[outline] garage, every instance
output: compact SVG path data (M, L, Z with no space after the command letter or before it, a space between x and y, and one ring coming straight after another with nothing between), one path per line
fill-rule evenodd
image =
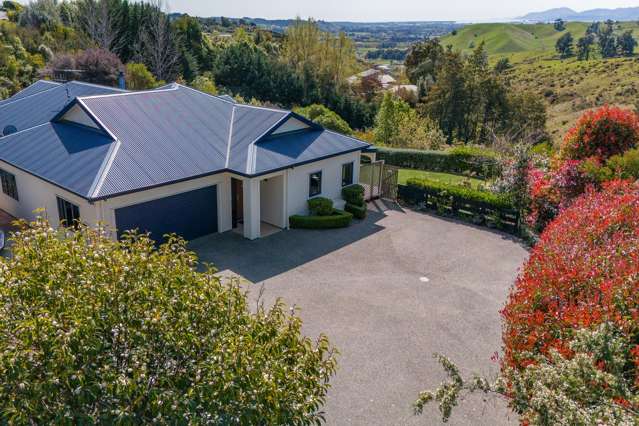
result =
M151 232L151 238L157 241L162 241L165 234L175 233L188 240L218 232L217 191L217 186L210 186L204 188L125 207L114 210L119 238L124 231L135 229L141 232Z

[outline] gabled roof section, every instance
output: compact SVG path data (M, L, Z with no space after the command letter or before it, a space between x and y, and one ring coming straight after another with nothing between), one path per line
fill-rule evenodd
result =
M14 101L20 99L60 86L60 83L44 80L39 80L26 88L15 94L11 97L7 99L0 101L0 105L3 103Z
M117 89L78 82L71 82L55 86L46 90L38 90L45 87L38 81L35 89L31 89L33 85L0 104L0 131L9 125L15 126L18 131L22 131L52 121L58 113L77 97L93 95L100 95L123 92ZM29 95L23 95L24 91L33 92Z
M0 159L18 168L63 188L84 198L90 198L92 188L95 180L108 157L113 146L114 141L99 132L75 125L59 123L47 123L10 135L0 139Z

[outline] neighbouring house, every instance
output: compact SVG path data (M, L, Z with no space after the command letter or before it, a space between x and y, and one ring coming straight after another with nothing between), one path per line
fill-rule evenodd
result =
M347 81L350 85L354 85L358 83L365 78L375 77L379 82L383 89L387 89L396 83L396 79L382 70L378 69L369 69L349 77L348 76Z
M8 20L8 15L6 11L4 11L0 10L0 21L3 20Z
M319 196L330 198L341 206L341 188L359 181L360 155L371 146L357 139L330 131L292 112L235 103L231 98L212 96L178 84L172 84L155 90L134 92L79 82L59 83L40 81L0 103L0 175L2 185L0 208L16 217L34 218L36 209L43 208L51 221L72 224L77 220L92 225L102 222L121 233L130 229L149 231L155 240L173 231L188 239L236 229L249 239L259 238L264 223L279 228L287 228L289 215L307 213L307 199Z

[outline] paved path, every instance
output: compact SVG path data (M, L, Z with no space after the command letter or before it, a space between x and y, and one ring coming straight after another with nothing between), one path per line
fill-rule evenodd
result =
M397 209L371 213L368 219L343 230L327 231L285 231L261 240L251 242L231 233L204 238L192 243L202 260L216 264L221 270L228 270L264 287L264 300L270 304L279 296L288 304L300 307L306 334L312 337L324 332L340 350L339 369L333 380L325 409L328 425L423 425L440 424L439 415L434 405L420 417L413 416L411 405L420 390L438 384L445 375L432 357L433 352L445 353L466 372L496 373L498 366L489 359L500 347L500 320L498 312L505 302L507 292L527 254L523 246L508 236L488 230L420 213ZM455 425L496 425L517 423L501 401L482 402L481 397L472 397L461 403L448 424ZM254 298L259 287L254 285L251 292Z

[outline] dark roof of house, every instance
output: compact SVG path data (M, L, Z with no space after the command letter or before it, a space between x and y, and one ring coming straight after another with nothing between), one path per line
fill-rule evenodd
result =
M356 139L328 131L298 115L288 111L250 106L236 103L225 98L209 95L181 85L173 84L149 91L131 92L74 82L59 85L39 82L0 105L0 130L10 124L17 128L17 133L0 138L0 159L90 200L96 200L226 171L245 176L255 176L344 153L365 149L370 145ZM96 129L63 120L64 114L77 105L95 124ZM290 117L307 124L309 129L273 134Z

